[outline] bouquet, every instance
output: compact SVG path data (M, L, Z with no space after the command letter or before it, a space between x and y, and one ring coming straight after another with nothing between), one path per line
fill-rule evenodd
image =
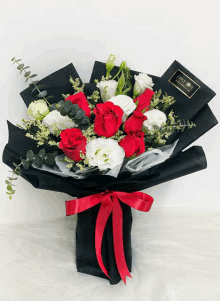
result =
M115 66L115 56L111 54L106 63L95 62L90 83L83 84L72 64L69 65L40 81L34 79L37 75L32 73L24 64L14 58L12 60L29 83L29 87L20 94L28 108L29 120L22 119L22 124L15 126L8 122L9 130L9 142L4 149L3 161L13 169L12 174L6 181L9 199L15 194L13 184L19 174L37 188L63 192L78 198L66 202L66 215L78 214L76 233L76 261L77 271L108 279L112 285L117 283L122 279L126 284L126 276L131 277L131 230L132 220L131 207L144 212L149 211L153 202L153 197L138 191L169 180L206 168L205 156L201 147L194 146L183 152L183 149L215 125L217 121L206 103L216 94L176 61L171 66L160 79L154 76L130 70L124 60L119 67ZM186 106L184 97L195 102L190 108ZM205 123L205 118L210 121Z

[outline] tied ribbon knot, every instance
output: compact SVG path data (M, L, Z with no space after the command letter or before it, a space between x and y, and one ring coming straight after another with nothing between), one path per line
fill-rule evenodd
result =
M71 200L66 202L66 215L71 215L79 213L84 211L98 204L101 204L97 217L95 231L95 247L97 259L100 267L105 275L109 278L108 272L105 267L102 258L101 250L104 231L109 217L112 212L113 240L113 241L116 264L120 275L126 285L126 276L132 278L128 269L126 262L124 253L123 238L123 213L120 205L120 201L137 210L144 212L148 212L150 209L153 202L153 198L145 193L139 192L128 193L116 191L105 191L105 192L88 196L86 197Z

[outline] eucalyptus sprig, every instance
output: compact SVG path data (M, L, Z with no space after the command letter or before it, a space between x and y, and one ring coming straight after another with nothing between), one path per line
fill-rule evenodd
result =
M13 171L9 171L12 172L12 176L10 177L6 177L9 179L4 181L7 185L7 192L6 192L9 196L10 201L12 199L12 195L15 194L15 190L13 188L14 184L12 184L13 182L14 181L18 179L18 178L13 177L16 175L19 176L21 175L21 171L20 166L23 164L21 163L18 165L15 163L12 164L16 167L15 168Z
M22 172L21 167L22 166L27 170L31 166L34 164L36 167L41 168L44 164L51 167L55 165L55 158L58 154L56 151L52 153L46 153L45 149L43 148L36 154L31 150L29 150L26 154L26 159L21 158L21 163L17 164L13 162L13 166L16 168L12 171L12 176L7 178L9 179L4 182L7 184L7 192L6 192L9 196L10 201L12 199L12 195L15 194L15 190L13 188L14 184L12 184L14 180L15 181L19 178L14 178L15 175L20 176Z
M36 90L38 93L38 95L36 95L40 98L43 98L46 103L50 106L50 104L47 100L54 97L51 95L47 97L47 92L46 90L40 91L44 86L42 85L37 85L38 81L39 80L35 80L34 82L33 78L37 76L37 74L32 74L31 76L31 71L28 71L26 70L31 67L27 66L23 66L25 65L22 63L21 64L18 62L22 60L20 59L16 60L14 56L11 60L12 62L13 60L13 65L15 62L18 66L17 69L20 70L20 73L24 72L24 76L26 79L26 81L27 83L29 79L32 82L28 85L31 87L31 86L35 86L34 87L31 93L32 95Z

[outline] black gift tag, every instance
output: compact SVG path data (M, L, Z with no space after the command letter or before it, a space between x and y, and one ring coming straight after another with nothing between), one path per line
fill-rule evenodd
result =
M190 98L197 92L200 87L199 85L188 76L180 70L178 69L174 74L169 80L170 84L171 83L184 94L189 98Z

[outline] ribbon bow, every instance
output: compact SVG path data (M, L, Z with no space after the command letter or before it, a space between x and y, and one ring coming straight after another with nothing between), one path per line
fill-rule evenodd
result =
M139 192L128 193L116 191L105 191L107 192L100 193L77 199L74 199L66 202L66 215L71 215L79 213L84 211L100 203L101 203L96 222L95 235L95 247L97 259L100 267L106 276L109 278L108 272L105 267L102 258L101 249L103 236L106 224L111 213L112 213L113 237L113 241L116 264L120 275L126 285L126 276L132 278L129 272L126 262L124 253L123 240L123 216L121 207L119 201L124 203L131 207L140 211L147 212L149 211L153 202L153 198L145 193Z

